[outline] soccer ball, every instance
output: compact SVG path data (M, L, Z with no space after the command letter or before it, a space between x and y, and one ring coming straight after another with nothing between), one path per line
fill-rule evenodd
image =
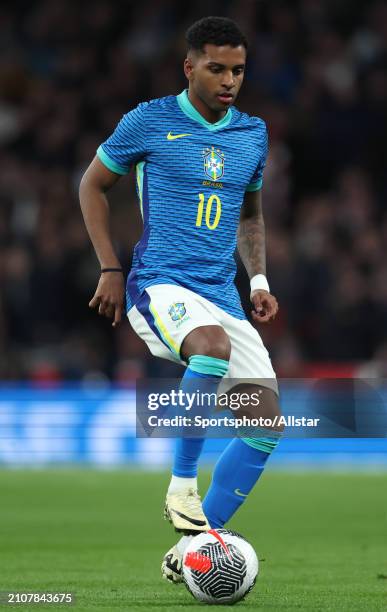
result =
M224 529L213 529L209 531L201 533L193 538L184 553L182 567L183 579L188 589L197 600L210 604L234 604L250 592L254 585L258 574L258 561L255 551L248 541L236 532Z

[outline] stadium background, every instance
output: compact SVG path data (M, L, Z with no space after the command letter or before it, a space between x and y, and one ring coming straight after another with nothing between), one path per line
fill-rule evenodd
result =
M122 114L142 100L179 92L185 85L182 67L185 28L198 16L221 13L235 18L246 32L251 45L246 78L238 104L244 110L265 117L270 133L270 155L265 173L264 208L267 227L268 273L272 290L281 304L276 322L261 329L279 376L311 375L317 371L313 364L332 363L335 374L365 371L371 376L387 369L387 261L385 255L387 232L385 149L387 130L387 79L386 72L387 8L384 2L306 0L298 2L196 2L189 6L173 0L143 2L139 12L137 2L14 2L1 8L0 115L1 168L0 267L0 376L2 380L74 380L103 378L127 384L141 374L156 375L170 373L170 365L153 359L125 322L115 334L108 324L86 308L98 280L98 265L83 225L78 204L78 183L99 144L109 135ZM122 179L111 194L112 229L123 266L128 271L133 247L142 230L132 177ZM247 308L247 281L241 269L238 281Z
M87 308L98 279L98 264L83 225L78 202L78 184L98 145L108 136L121 116L140 101L183 90L184 30L196 19L213 13L235 18L250 40L247 75L237 106L266 120L270 137L270 153L264 179L264 209L267 229L268 277L281 306L276 322L260 329L280 377L385 377L387 373L387 228L385 150L387 127L387 4L378 0L221 1L122 1L16 0L0 7L0 463L0 589L76 590L79 609L149 610L187 605L188 595L160 583L159 562L174 534L160 520L173 441L136 439L133 389L136 378L180 375L179 367L153 359L125 320L118 330ZM382 535L385 531L387 440L381 439L283 440L260 484L231 526L250 538L264 562L258 587L244 605L253 609L382 610L386 570ZM124 269L129 270L133 247L142 232L132 176L122 178L109 194L115 243ZM212 464L224 442L209 441L202 463ZM238 283L247 311L248 282L239 264ZM208 482L209 471L201 473L201 491ZM88 468L109 467L108 473Z

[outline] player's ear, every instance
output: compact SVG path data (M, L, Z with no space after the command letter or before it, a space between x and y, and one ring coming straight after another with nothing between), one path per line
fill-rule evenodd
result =
M184 73L187 79L190 80L192 77L193 68L194 68L192 60L190 57L186 57L184 61Z

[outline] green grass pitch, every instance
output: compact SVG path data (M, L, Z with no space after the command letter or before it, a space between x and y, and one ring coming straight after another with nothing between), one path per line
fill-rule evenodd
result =
M203 604L197 604L184 586L173 586L160 578L160 563L163 555L176 539L173 529L161 517L168 474L126 471L103 471L65 469L48 471L0 470L0 591L15 590L25 592L75 592L77 602L72 606L44 605L18 605L19 610L63 610L150 611L167 612L185 609L190 612L204 609ZM387 610L387 478L385 474L280 473L269 470L229 526L249 538L261 559L259 579L253 592L233 609L277 612L298 610L327 612ZM206 472L201 477L201 491L206 487L210 475Z

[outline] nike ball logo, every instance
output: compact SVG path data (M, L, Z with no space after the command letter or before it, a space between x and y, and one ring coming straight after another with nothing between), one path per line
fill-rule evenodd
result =
M193 135L188 133L178 134L172 134L170 131L167 135L167 140L173 140L181 138L188 136L189 136Z

